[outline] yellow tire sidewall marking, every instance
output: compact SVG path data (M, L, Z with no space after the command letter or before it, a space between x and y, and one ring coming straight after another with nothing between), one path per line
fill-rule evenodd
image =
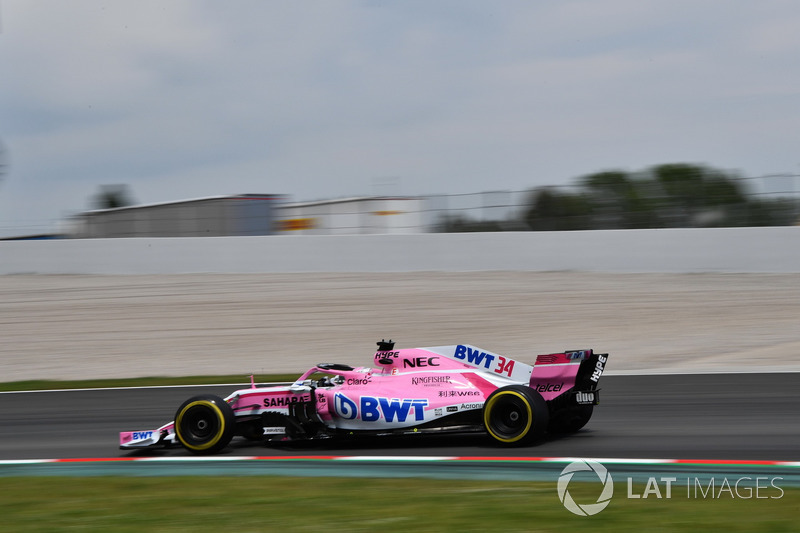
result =
M513 443L525 437L530 430L533 422L532 408L527 398L522 394L516 391L511 390L500 392L490 398L484 410L484 425L493 438L506 443ZM513 438L503 438L492 431L489 419L494 405L498 399L506 395L511 395L516 396L522 400L526 408L528 417L526 426L523 431Z
M209 449L219 442L225 431L225 418L220 408L214 403L207 400L199 400L191 403L183 408L175 422L175 430L176 434L183 445L192 450L201 451ZM206 443L200 445L188 444L180 435L179 428L185 413L191 408L198 405L207 407L212 410L217 417L219 424L219 429L213 439Z

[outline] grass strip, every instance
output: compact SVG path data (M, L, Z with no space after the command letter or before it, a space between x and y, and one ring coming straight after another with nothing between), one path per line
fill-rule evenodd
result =
M568 531L617 532L624 531L675 532L719 531L734 532L792 532L797 530L797 510L800 503L800 489L786 489L780 499L707 498L694 500L677 494L670 499L626 499L624 491L619 491L605 510L595 516L581 517L571 514L559 503L555 483L531 482L500 482L405 479L301 478L264 476L259 477L73 478L0 478L0 508L4 530L34 532L71 531L83 532L96 531L132 532L151 531L234 531L238 533L272 531L306 532L329 531L457 531L461 532L480 531L533 532ZM598 496L598 484L572 483L569 491L576 501L589 502Z

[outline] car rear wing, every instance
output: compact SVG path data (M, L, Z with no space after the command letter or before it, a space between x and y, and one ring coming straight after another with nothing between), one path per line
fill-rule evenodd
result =
M603 373L609 354L598 354L590 350L570 350L554 354L538 355L530 380L530 386L542 394L545 400L550 400L569 391L586 393L597 390L599 380Z

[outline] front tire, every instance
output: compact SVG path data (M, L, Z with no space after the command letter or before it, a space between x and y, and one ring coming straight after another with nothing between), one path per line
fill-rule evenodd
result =
M234 435L235 419L232 409L223 399L212 395L194 396L182 404L176 412L174 426L177 439L186 449L195 454L211 454L219 452L227 446Z
M497 389L488 398L484 405L483 415L485 428L491 437L503 445L519 446L532 444L544 436L549 422L549 413L546 402L538 392L526 386L520 385L512 385Z

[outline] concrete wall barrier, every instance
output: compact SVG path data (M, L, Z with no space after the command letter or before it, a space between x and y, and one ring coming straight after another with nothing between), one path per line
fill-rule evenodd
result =
M800 273L800 227L771 227L767 228L740 228L481 233L389 235L295 236L85 239L38 241L0 241L0 274L32 273L43 274L163 274L208 272L221 273L356 272L471 271L569 271L665 273L707 272Z

